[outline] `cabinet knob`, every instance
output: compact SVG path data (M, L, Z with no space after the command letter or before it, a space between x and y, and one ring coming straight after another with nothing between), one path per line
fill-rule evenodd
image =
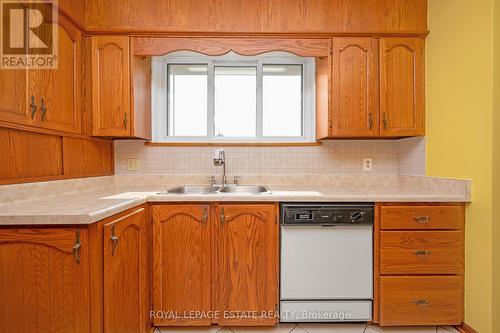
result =
M425 250L417 250L413 252L416 256L421 257L428 257L431 253L431 251Z
M374 123L373 119L373 115L370 111L369 116L369 129L372 130L373 128L373 123Z
M387 113L383 113L383 124L384 130L387 130L388 126L388 120L386 114Z
M417 223L421 224L425 224L429 223L429 222L431 218L430 216L417 216L413 218L417 221Z
M221 207L220 217L221 223L222 226L225 222L225 214L224 209L225 208Z
M207 208L204 208L202 217L202 221L205 225L207 223L208 219L208 215Z
M127 118L127 114L125 111L123 123L124 124L124 128L127 129L127 122L128 122Z
M412 301L412 303L420 307L426 307L430 304L429 300L425 299L416 299Z
M116 248L118 244L119 238L116 236L115 231L115 225L112 225L111 232L111 236L110 238L112 242L112 246L111 253L113 255L115 254Z
M80 232L78 229L76 232L76 239L75 243L73 247L73 255L75 259L77 264L80 264L80 257L79 253L81 245L80 240Z
M45 117L45 115L47 111L47 109L45 105L44 99L42 97L41 102L41 107L40 105L41 113L41 120L43 121Z
M31 102L30 104L31 112L31 119L34 119L37 109L37 105L35 103L35 98L32 94L30 98Z

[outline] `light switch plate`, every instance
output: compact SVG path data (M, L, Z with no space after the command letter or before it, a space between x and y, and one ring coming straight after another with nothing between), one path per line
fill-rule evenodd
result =
M127 160L128 164L127 167L128 171L138 171L139 169L139 160L137 159L129 159Z

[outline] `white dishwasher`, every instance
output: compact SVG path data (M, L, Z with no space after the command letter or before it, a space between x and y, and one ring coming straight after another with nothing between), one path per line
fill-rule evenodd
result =
M372 317L373 283L373 215L374 209L372 204L312 204L282 203L281 208L281 244L280 275L280 322L347 322L370 321Z

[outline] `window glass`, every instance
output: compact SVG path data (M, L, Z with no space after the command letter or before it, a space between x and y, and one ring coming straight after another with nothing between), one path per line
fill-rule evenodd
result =
M214 70L215 77L214 86L214 111L215 115L214 122L214 127L215 131L214 136L219 137L256 137L256 79L257 71L256 67L228 67L216 66Z
M263 67L263 136L302 136L302 65L286 65L264 64Z
M208 66L201 64L169 64L168 69L168 136L207 136L207 78Z

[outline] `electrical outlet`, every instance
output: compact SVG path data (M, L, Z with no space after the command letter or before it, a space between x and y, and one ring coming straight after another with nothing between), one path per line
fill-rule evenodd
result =
M127 167L128 171L138 171L139 169L139 160L137 159L128 159L128 163Z
M372 158L366 158L364 159L363 160L363 171L372 171L373 164L372 162Z

